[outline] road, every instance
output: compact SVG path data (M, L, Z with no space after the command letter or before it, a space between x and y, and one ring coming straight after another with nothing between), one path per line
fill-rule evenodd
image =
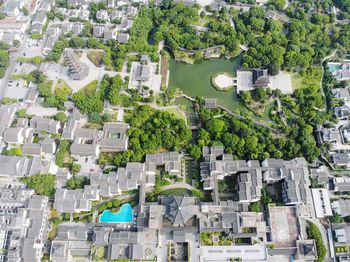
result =
M22 56L24 50L27 42L28 37L25 33L22 43L22 44L18 49L18 51L14 53L12 53L9 67L7 68L5 76L0 80L0 99L1 99L5 96L7 87L12 75L14 74L15 66L16 68L17 63L16 59L20 56Z

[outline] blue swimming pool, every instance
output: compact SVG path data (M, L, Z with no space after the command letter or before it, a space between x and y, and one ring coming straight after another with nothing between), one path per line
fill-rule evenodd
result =
M332 62L327 64L329 72L332 73L333 73L341 69L342 68L341 63L334 63Z
M118 213L114 213L109 210L105 210L100 216L99 221L101 223L131 223L133 220L133 213L132 206L128 203L122 205Z

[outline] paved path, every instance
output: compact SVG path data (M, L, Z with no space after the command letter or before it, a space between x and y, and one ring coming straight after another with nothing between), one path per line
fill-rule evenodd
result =
M189 190L191 191L196 189L192 186L186 183L182 182L178 183L176 183L162 187L162 191L166 190L175 189L184 188Z
M331 54L323 58L321 62L322 74L321 73L320 87L321 93L323 97L324 103L324 107L320 109L316 108L314 108L322 112L326 112L327 110L327 102L323 87L323 81L324 71L323 62L334 56L336 54L337 50L334 50Z
M256 120L251 120L255 125L263 127L269 129L273 132L277 134L282 134L282 132L280 130L273 128L270 126L266 124ZM247 119L239 114L233 112L225 107L224 106L218 105L217 107L225 111L229 114L243 120L245 120Z

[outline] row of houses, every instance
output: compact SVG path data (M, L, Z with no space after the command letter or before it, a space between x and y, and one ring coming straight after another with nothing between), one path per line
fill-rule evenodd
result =
M40 261L44 253L47 236L49 229L49 216L48 197L35 195L34 189L26 189L19 187L5 187L1 184L0 191L0 246L3 251L0 256L0 261Z
M297 207L269 207L266 221L262 213L240 211L233 203L223 201L218 204L210 202L201 202L196 197L172 196L160 196L156 202L148 202L134 208L135 214L135 220L122 226L115 224L110 225L106 223L66 223L58 225L56 238L52 242L50 256L50 261L73 261L78 256L87 260L93 258L93 250L103 247L106 251L103 259L112 260L152 260L158 258L175 256L169 245L179 251L177 258L186 261L190 259L194 261L209 260L228 261L234 253L236 258L240 258L246 261L269 261L270 256L290 254L294 257L295 261L313 261L317 256L315 241L307 238L306 229ZM280 216L288 220L288 227L277 229ZM241 240L245 242L238 245L221 244L221 236L225 237L225 242ZM265 247L269 244L274 244L274 248L272 253ZM204 243L205 236L217 244ZM282 230L287 234L291 233L289 237L281 236ZM187 252L187 247L191 252Z
M350 168L350 153L349 155L350 147L350 93L349 88L333 88L332 93L337 103L341 104L334 108L334 116L338 119L338 123L332 126L327 125L326 127L323 125L319 125L316 130L318 142L321 144L325 144L329 146L328 152L332 163L336 168Z
M310 173L305 158L298 158L288 161L280 159L267 159L262 162L255 160L243 161L245 160L233 160L232 154L224 154L224 150L222 146L216 146L214 147L203 147L203 156L204 160L200 165L201 178L204 190L215 190L217 181L222 180L227 176L237 176L237 183L238 201L243 202L254 202L259 200L261 196L261 191L263 183L268 184L281 183L282 189L282 199L285 204L290 205L302 203L308 205L312 202L312 197L309 189L310 183L309 177Z
M65 188L58 189L56 190L54 206L57 211L61 213L78 213L91 210L92 202L100 200L100 198L110 198L122 195L122 193L133 190L137 190L140 186L149 187L153 187L155 183L156 170L157 166L163 166L165 171L172 175L181 176L181 160L182 156L176 152L167 152L169 153L151 154L146 155L146 162L144 163L133 162L127 163L126 167L119 167L116 171L112 171L107 174L103 174L102 172L94 172L86 174L86 175L90 181L90 185L85 185L84 189L69 190Z
M45 25L48 21L47 14L51 9L53 5L53 1L52 0L48 0L46 1L42 1L42 2L37 11L34 15L31 22L31 32L36 33L42 33L43 30Z

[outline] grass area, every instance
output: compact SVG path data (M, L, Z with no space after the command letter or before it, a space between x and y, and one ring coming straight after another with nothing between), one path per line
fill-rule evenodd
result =
M63 93L71 95L72 94L72 90L70 86L63 80L62 79L58 79L55 89L55 93L57 94L58 93L64 92Z
M337 253L344 253L348 252L348 247L344 246L337 246L339 247L335 247L336 254Z
M57 226L59 225L52 223L51 225L52 227L50 231L48 233L48 240L52 241L53 240L55 239L57 232Z
M185 162L186 170L186 183L192 185L192 178L193 180L196 174L195 171L195 162L193 161L188 160Z
M164 195L168 196L166 195L183 196L191 196L192 194L193 193L189 190L185 188L178 188L174 189L170 189L166 190L160 192L159 195Z
M228 239L226 239L225 233L221 232L215 232L211 233L207 232L204 232L200 234L200 242L202 246L230 246L234 244L232 240Z
M103 246L93 246L92 251L92 257L94 261L105 260L107 253L106 251L107 247Z
M98 83L98 80L94 80L92 81L82 88L79 92L81 91L82 92L86 94L92 94L96 91Z
M187 118L185 113L181 110L177 108L169 108L164 110L172 114L176 117L185 121L186 122L187 122Z
M97 51L96 50L88 52L87 57L96 67L101 67L103 63L103 59L104 53L103 51Z
M322 68L320 67L315 67L310 73L306 73L302 75L298 73L293 73L292 75L291 73L293 90L296 90L302 88L307 88L311 86L317 86L319 90L319 86L320 84L322 73Z

